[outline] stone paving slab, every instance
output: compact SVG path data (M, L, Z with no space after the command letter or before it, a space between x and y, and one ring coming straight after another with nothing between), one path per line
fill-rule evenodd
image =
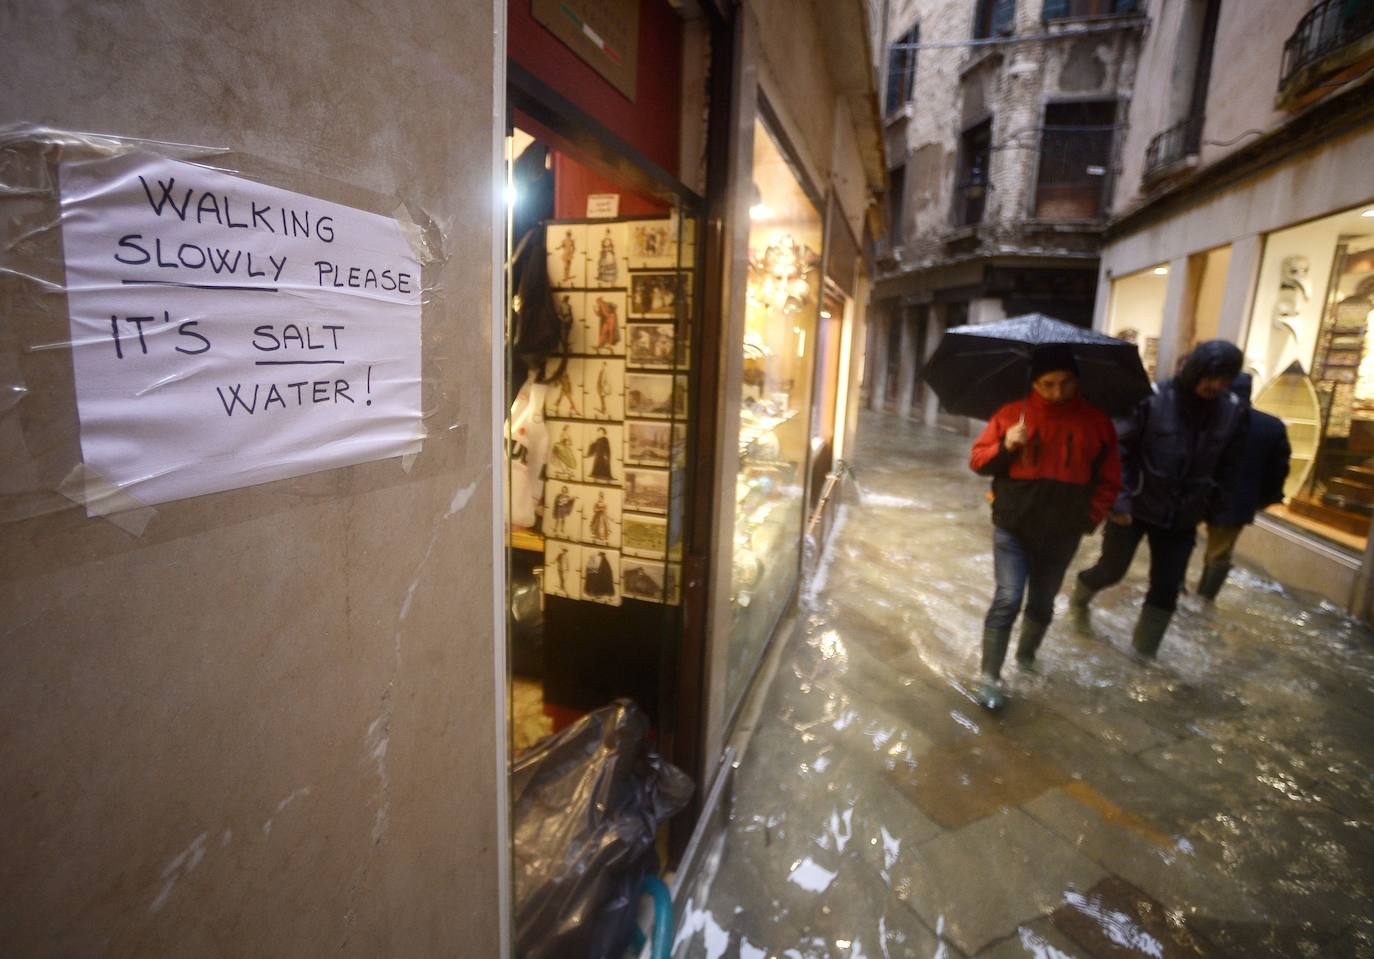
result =
M976 959L1098 959L1055 927L1046 916L1022 925L1010 936L990 945L978 954Z
M1143 955L1158 959L1227 959L1214 945L1190 929L1170 921L1162 905L1120 878L1107 877L1083 894L1070 894L1065 903L1051 914L1051 922L1055 928L1073 940L1096 959L1137 959Z
M1105 875L1104 870L1020 809L1010 809L934 839L899 859L898 890L930 928L943 928L951 940L970 956L990 943L1013 933L1016 927L1056 908L1068 892L1085 891Z

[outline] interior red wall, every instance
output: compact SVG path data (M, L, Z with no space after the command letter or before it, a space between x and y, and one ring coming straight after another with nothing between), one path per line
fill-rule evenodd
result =
M586 216L586 197L594 193L616 193L620 195L619 216L663 215L669 212L669 205L627 190L579 163L574 158L558 151L554 155L555 189L555 214L557 218L574 219Z
M678 175L679 114L681 99L680 79L682 22L664 0L640 0L639 39L635 103L628 99L533 18L531 0L512 0L508 9L508 57L580 107L616 135L674 176Z

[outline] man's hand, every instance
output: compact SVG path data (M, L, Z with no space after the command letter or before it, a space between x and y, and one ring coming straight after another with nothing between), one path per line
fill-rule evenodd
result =
M1115 525L1124 526L1131 526L1133 521L1130 513L1118 513L1114 512L1108 514L1108 520Z
M1019 452L1026 444L1028 440L1028 430L1023 419L1007 430L1003 438L1004 448L1010 453Z

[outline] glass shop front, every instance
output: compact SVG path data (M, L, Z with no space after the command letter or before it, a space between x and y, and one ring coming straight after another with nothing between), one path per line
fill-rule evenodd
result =
M1285 422L1293 452L1286 489L1287 503L1270 509L1273 516L1355 551L1364 550L1374 509L1374 334L1374 207L1371 203L1267 235L1245 350L1247 366L1254 379L1254 407L1279 416Z
M743 375L739 432L740 469L736 482L730 629L725 703L727 717L736 711L780 618L794 594L799 580L812 421L812 393L821 287L822 217L774 132L762 119L755 119L753 155L753 197L750 213Z

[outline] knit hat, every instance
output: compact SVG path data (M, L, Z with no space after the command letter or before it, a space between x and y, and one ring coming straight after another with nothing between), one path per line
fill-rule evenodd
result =
M1031 356L1030 365L1030 379L1032 383L1046 373L1065 370L1078 376L1079 370L1071 345L1063 344L1047 344L1036 347Z

